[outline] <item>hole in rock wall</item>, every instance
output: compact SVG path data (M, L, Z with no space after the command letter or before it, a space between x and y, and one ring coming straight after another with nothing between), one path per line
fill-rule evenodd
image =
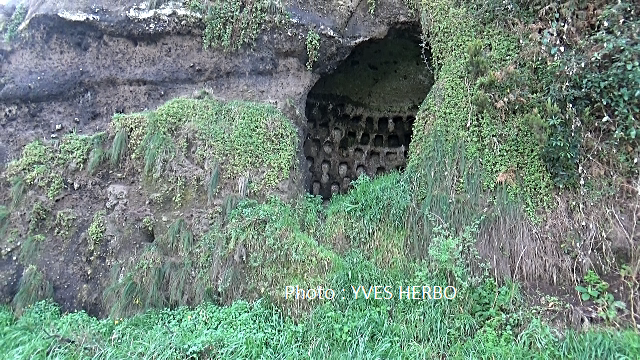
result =
M334 72L319 79L307 97L306 116L308 120L304 151L309 171L308 182L309 192L327 199L337 193L345 193L351 186L351 182L363 174L373 177L395 170L403 171L411 141L413 123L419 107L427 95L433 83L433 75L430 69L430 53L428 48L421 47L420 27L402 26L389 31L385 39L371 40L358 45L349 56Z

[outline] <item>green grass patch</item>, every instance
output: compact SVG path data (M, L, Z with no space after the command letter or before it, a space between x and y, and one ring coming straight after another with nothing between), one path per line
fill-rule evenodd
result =
M33 141L24 147L20 158L8 164L6 174L9 178L22 179L19 183L13 183L16 188L12 193L17 196L21 188L23 192L26 186L35 186L41 188L47 195L49 199L55 199L60 193L64 187L64 180L70 174L83 170L91 149L95 147L96 142L105 137L104 132L88 136L73 134L64 135L59 142L45 143L39 140Z
M294 162L297 137L295 130L289 120L271 105L242 102L231 102L227 103L208 98L202 99L188 99L183 98L170 101L153 112L144 114L120 115L113 119L116 130L116 140L112 146L112 159L119 159L127 137L130 158L143 160L142 168L144 173L154 179L166 178L168 163L174 160L179 155L192 157L196 164L213 172L218 165L221 180L237 178L248 174L259 190L273 187L282 180L288 178ZM205 189L211 188L211 176L208 184L202 184ZM128 129L125 134L122 129Z
M360 249L377 260L379 264L388 264L404 260L404 241L406 237L405 222L411 198L409 191L409 181L401 174L397 172L371 179L363 175L354 182L354 188L345 195L337 195L333 197L327 210L327 218L324 226L327 239L332 239L336 247L340 249L340 242L346 242L350 248Z

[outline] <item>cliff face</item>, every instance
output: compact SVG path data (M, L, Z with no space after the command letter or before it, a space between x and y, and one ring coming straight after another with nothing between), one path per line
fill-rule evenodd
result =
M241 100L272 104L293 122L295 156L291 160L289 173L278 176L276 185L253 191L259 198L273 193L287 198L302 192L311 185L307 172L297 165L305 163L303 138L307 131L305 108L309 91L321 76L334 71L358 44L385 37L390 29L416 23L413 16L401 1L378 1L374 18L366 1L307 1L271 2L253 44L245 44L237 49L221 46L203 50L203 35L207 30L201 13L181 2L152 2L154 10L148 10L150 4L131 1L40 1L27 2L26 11L15 36L6 37L0 48L0 164L4 170L10 161L28 157L23 146L39 139L43 157L9 174L5 173L2 188L3 203L13 204L4 230L0 263L0 300L8 302L17 294L19 281L27 271L28 265L34 265L52 285L54 297L66 310L84 308L97 314L104 312L101 293L110 283L109 274L115 264L139 262L139 254L179 220L185 219L196 236L203 234L208 226L207 220L227 210L228 200L244 195L247 178L255 172L247 168L247 176L225 176L224 164L218 195L205 201L181 182L217 176L218 169L205 160L201 163L187 155L173 162L177 184L149 186L132 163L121 168L101 169L94 174L87 173L83 160L99 150L85 150L81 161L62 159L68 144L75 144L69 136L81 135L79 143L86 144L99 138L91 135L105 131L110 139L118 128L110 124L114 114L128 114L153 110L173 98L193 95L204 89L216 101ZM169 190L190 193L174 206L157 198L166 195ZM11 2L3 8L5 24L11 22L21 5ZM15 177L40 187L21 186L17 201L10 195ZM229 260L219 260L231 268L242 260L235 255ZM38 246L30 258L25 253L26 244ZM308 40L312 33L319 35L317 47ZM189 128L182 130L187 142L193 140ZM224 276L223 272L217 272L211 281Z

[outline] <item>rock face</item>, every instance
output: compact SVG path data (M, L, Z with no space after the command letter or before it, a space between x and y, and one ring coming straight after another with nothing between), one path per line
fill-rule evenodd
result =
M375 17L369 14L365 1L353 2L348 6L332 6L332 2L310 2L290 4L291 19L287 24L263 31L253 47L246 46L237 51L203 50L202 37L203 25L197 16L173 3L154 11L139 10L132 1L53 2L37 1L32 3L24 26L25 37L4 46L0 52L2 81L0 85L0 124L4 127L0 141L12 157L23 142L39 137L49 137L59 124L69 131L89 133L104 129L114 113L131 113L153 108L172 98L207 88L219 98L275 102L285 109L287 103L302 109L308 92L320 75L333 70L348 55L355 45L370 38L382 37L394 25L410 21L411 17L400 1L381 1ZM313 73L306 69L306 35L309 29L315 29L322 37L319 59ZM296 112L287 108L292 117Z
M342 72L340 65L353 51L372 39L382 39L393 29L415 26L415 19L401 0L378 0L374 15L370 14L367 1L279 1L291 16L284 24L276 25L267 19L253 46L246 45L237 50L203 49L202 35L205 27L200 16L187 10L181 2L155 1L157 9L148 11L148 4L125 0L60 1L36 0L27 2L28 11L17 37L0 45L0 168L19 156L24 145L36 139L54 140L66 133L91 134L106 130L114 114L151 110L175 97L189 96L203 89L221 100L245 100L273 103L293 121L300 135L298 161L306 161L305 135L320 141L319 153L327 139L319 134L326 129L339 131L329 151L335 155L345 151L343 158L315 156L316 168L311 172L301 167L294 186L282 185L284 192L316 191L327 196L346 189L344 182L357 177L359 170L371 174L403 166L412 118L427 89L411 86L402 90L395 83L381 81L389 70L408 71L403 65L394 64L392 52L379 59L391 62L389 68L372 75L368 84L375 98L388 98L387 102L370 102L360 96L360 90L330 77L309 94L318 80L329 74ZM142 252L145 245L154 241L154 228L139 225L145 220L168 223L169 218L188 215L167 210L162 213L151 213L149 202L155 201L140 191L141 185L121 174L110 174L64 185L74 192L53 200L52 207L71 209L77 217L65 243L52 249L42 249L49 254L38 262L54 289L55 299L67 310L83 308L95 314L105 314L99 297L109 282L109 272L115 259L129 259ZM23 268L15 245L6 245L0 259L0 300L9 301L17 292L17 281ZM352 124L341 126L339 116L318 118L310 115L314 109L335 104L346 96ZM87 233L94 216L98 211L106 211L105 241L87 251ZM312 30L320 35L319 55L311 71L307 67L307 34ZM194 204L189 211L190 222L207 222L207 205ZM3 179L0 189L2 205L11 203L8 179ZM9 20L18 2L14 1L3 8L4 21ZM28 223L29 212L25 209L12 215L14 220ZM345 156L366 158L362 162L346 161ZM414 70L404 74L414 80L419 79ZM364 57L376 56L364 50Z

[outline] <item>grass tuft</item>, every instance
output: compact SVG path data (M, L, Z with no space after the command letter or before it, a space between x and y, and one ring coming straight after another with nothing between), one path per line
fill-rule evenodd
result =
M22 314L27 307L34 304L39 301L53 297L53 289L50 283L45 278L43 274L33 265L29 265L24 271L19 283L19 289L12 301L12 305L17 315Z
M213 200L217 191L217 187L219 182L220 175L219 166L216 164L213 169L211 173L207 188L208 201L209 205Z
M128 132L126 128L120 128L117 132L114 138L110 152L110 160L112 165L114 166L120 163L126 151L128 140Z
M12 207L15 208L19 205L23 198L25 190L25 183L24 178L17 176L11 179L12 186L10 191L11 199L12 199L11 204Z

